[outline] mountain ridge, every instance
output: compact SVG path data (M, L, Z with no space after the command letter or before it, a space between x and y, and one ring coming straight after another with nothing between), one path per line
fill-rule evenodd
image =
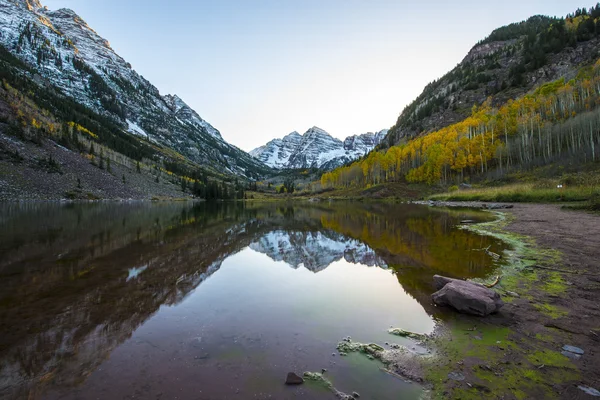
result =
M371 132L349 136L342 140L334 137L324 130L314 125L303 134L294 131L281 138L276 138L252 150L249 154L270 167L280 169L296 169L307 168L332 169L363 156L378 145L387 133L386 129L375 133Z
M595 35L595 24L599 24L600 7L596 6L584 14L581 10L564 18L535 15L526 20L495 29L485 38L474 45L459 64L441 77L430 82L416 99L403 109L383 144L388 147L427 133L432 132L458 122L469 116L472 106L481 106L490 96L495 107L524 95L541 85L564 77L567 81L574 78L580 66L592 63L600 54L600 38Z
M62 93L98 113L110 118L126 131L146 138L149 142L159 144L176 151L193 162L208 168L234 175L255 176L255 171L265 172L266 168L245 152L223 140L218 130L205 120L176 94L162 95L158 89L136 72L128 62L111 48L109 42L97 34L75 11L65 8L49 10L36 0L8 0L0 6L0 27L2 31L0 43L34 70L33 74L42 85L55 86Z

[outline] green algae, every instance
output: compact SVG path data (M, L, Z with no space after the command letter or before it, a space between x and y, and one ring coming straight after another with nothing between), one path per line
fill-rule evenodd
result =
M565 292L567 286L564 280L559 272L549 271L545 278L545 282L542 288L546 292L551 295L556 296Z
M378 358L382 357L380 353L386 350L381 346L374 343L365 344L357 342L354 342L349 339L344 339L343 341L339 342L336 348L341 353L359 352L364 353Z
M544 303L542 304L535 304L534 307L542 313L547 316L553 319L557 319L568 315L568 311L560 307L550 304Z
M333 383L328 379L324 377L322 373L306 371L303 375L304 380L311 386L317 389L326 390L333 393L338 399L347 400L355 399L354 397L345 393L340 391L334 387Z
M527 359L533 364L556 367L566 368L571 369L575 369L575 366L571 363L570 359L559 352L546 349L542 349L544 350L539 350L527 356Z
M427 336L423 334L420 334L408 331L398 328L390 328L388 331L389 334L412 339L417 340L422 340L426 338Z

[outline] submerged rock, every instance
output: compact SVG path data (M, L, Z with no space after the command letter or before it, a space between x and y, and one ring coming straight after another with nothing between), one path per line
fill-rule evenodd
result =
M304 379L296 374L292 372L287 373L287 377L285 383L287 385L297 385L302 384L304 383Z
M496 313L504 304L497 292L477 283L449 278L436 275L434 277L434 284L438 291L432 294L432 298L435 304L446 306L450 306L461 312L479 316L486 316L492 313Z

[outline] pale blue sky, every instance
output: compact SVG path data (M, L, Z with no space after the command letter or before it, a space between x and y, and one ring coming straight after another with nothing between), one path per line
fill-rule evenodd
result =
M474 44L497 27L538 14L563 16L579 7L588 7L593 4L571 0L437 1L345 0L171 0L167 1L137 0L41 0L51 9L71 7L141 74L158 87L162 94L177 94L223 134L224 139L248 151L275 137L280 137L294 130L303 132L315 124L340 138L355 134L387 128L393 125L402 108L413 100L428 82L441 76L460 62Z

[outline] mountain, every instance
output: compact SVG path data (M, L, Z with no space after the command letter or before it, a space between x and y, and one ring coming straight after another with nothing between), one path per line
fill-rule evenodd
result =
M452 191L458 189L461 183L489 184L521 182L541 178L552 186L566 182L571 186L588 187L595 178L584 174L598 169L594 166L600 159L600 3L590 9L580 9L563 19L535 16L526 21L497 29L473 48L461 63L442 78L428 85L420 96L404 110L380 147L356 163L321 175L321 189L348 188L369 189L375 185L400 182L423 183L445 187ZM539 187L523 187L512 198L500 189L485 198L508 199L534 198ZM453 199L474 199L477 195L470 194L446 196ZM364 191L372 196L376 191Z
M162 95L156 87L133 69L131 65L114 51L107 40L98 35L83 19L70 9L49 10L37 0L3 0L0 4L0 41L2 78L6 80L4 101L7 105L7 115L2 118L9 123L21 119L26 131L41 130L40 136L54 140L57 136L51 126L58 126L57 130L65 130L66 123L77 130L74 138L81 142L92 141L130 159L158 165L179 164L169 172L183 176L199 167L216 176L236 175L257 178L269 169L243 151L225 141L217 129L206 121L177 95ZM16 104L19 97L28 96L27 104ZM20 93L11 97L13 88ZM113 162L120 158L116 154ZM10 108L16 115L10 115Z
M292 169L311 168L332 169L363 156L377 146L387 133L387 129L374 133L368 133L350 136L343 141L333 137L325 131L315 126L311 128L302 135L295 131L279 139L275 139L251 151L249 154L270 167L281 169Z
M318 272L326 268L332 263L342 258L351 263L358 263L370 266L376 266L387 268L387 264L368 246L359 241L334 232L316 232L284 231L280 230L268 233L248 246L254 251L265 254L275 261L283 261L295 269L302 266L313 272Z
M576 77L580 66L592 63L598 58L600 46L600 28L600 7L596 6L588 11L579 10L565 18L555 18L544 16L534 16L525 21L498 28L486 38L475 45L458 65L442 77L429 83L418 97L402 111L395 125L391 128L385 141L385 145L392 145L424 133L431 132L461 121L470 115L473 106L482 104L489 96L492 100L492 106L498 106L523 95L543 84L562 78L568 81Z

